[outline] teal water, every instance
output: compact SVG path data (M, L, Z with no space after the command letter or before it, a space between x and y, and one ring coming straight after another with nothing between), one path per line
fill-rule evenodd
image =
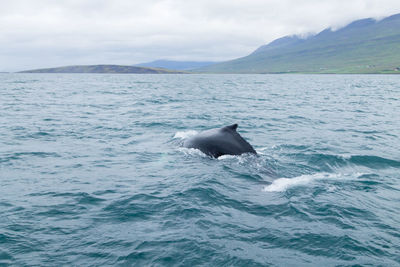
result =
M0 74L0 265L85 266L123 265L148 266L305 266L345 266L349 265L400 266L400 76L378 75L163 75ZM238 132L255 147L260 155L224 156L219 159L212 159L195 150L181 148L182 140L198 131L239 123Z

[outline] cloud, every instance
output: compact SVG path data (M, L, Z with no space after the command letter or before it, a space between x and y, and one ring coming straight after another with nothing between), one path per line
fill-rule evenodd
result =
M368 17L380 18L396 13L400 13L400 1L396 0L266 0L205 0L201 1L165 0L132 1L128 0L66 0L62 1L46 0L15 0L11 1L0 0L0 70L14 70L74 64L96 64L100 63L131 64L162 58L181 60L226 60L246 55L262 45L285 35L315 33L328 27L339 28L356 19Z

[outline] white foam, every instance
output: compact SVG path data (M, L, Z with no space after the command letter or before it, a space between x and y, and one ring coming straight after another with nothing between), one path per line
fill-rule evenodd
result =
M281 192L291 187L300 185L304 185L316 180L321 179L329 179L336 178L340 176L339 174L319 173L315 173L317 174L307 175L302 175L297 177L291 178L281 178L273 181L272 184L268 185L269 186L264 187L263 191L270 192Z
M176 139L178 138L181 139L186 139L197 134L198 132L194 130L190 130L188 131L184 131L175 133L174 137L172 138Z
M204 157L208 157L208 156L198 149L192 148L179 147L178 150L186 154L191 155L199 156Z
M226 160L238 158L238 156L234 155L223 155L219 157L218 156L218 160L224 160L228 159Z
M352 159L350 158L354 155L350 154L341 154L343 155L339 155L344 159L347 160Z

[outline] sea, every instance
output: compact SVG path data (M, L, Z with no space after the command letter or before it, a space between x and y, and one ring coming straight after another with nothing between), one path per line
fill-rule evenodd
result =
M0 75L0 266L400 266L400 75L293 75L139 74L34 74L10 73ZM198 150L181 147L183 141L201 131L235 124L239 124L238 131L257 151L257 155L223 156L214 160Z

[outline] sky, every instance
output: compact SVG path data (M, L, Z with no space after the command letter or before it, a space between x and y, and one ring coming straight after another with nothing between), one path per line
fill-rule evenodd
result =
M173 0L61 0L0 0L0 71L16 71L29 69L70 65L109 64L130 65L159 59L209 61L221 61L241 57L250 53L258 47L283 36L296 34L303 36L317 33L328 27L335 29L342 27L354 20L371 17L378 19L400 12L400 0Z

